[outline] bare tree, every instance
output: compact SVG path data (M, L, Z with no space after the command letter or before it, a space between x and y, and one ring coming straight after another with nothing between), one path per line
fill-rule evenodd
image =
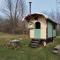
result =
M5 0L5 8L1 9L1 13L2 11L5 15L6 13L6 15L8 18L9 22L9 26L12 32L14 33L17 26L18 20L22 20L22 19L24 15L26 10L25 8L26 4L25 6L25 1L23 0Z

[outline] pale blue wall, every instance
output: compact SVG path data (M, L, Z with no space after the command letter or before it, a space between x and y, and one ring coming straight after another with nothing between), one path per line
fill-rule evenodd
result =
M36 39L40 39L40 29L33 29L35 30L34 33L34 38Z
M52 23L48 22L48 38L52 37L52 29L53 31Z
M56 29L53 29L53 24L50 22L48 22L48 38L53 37L57 36L56 35Z

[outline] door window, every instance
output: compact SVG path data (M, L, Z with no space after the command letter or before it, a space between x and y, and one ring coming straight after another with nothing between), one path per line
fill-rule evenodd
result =
M36 22L35 25L35 29L40 29L40 22Z

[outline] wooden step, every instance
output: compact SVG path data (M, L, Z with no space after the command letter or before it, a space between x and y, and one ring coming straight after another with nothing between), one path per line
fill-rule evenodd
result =
M39 41L31 41L31 43L39 43Z
M39 40L33 40L30 42L30 46L33 47L38 47L39 45Z

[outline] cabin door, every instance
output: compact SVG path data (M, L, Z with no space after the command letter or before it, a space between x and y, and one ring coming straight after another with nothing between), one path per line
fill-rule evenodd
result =
M40 22L36 22L35 25L35 31L34 34L35 32L34 36L35 34L34 38L36 39L40 39Z

